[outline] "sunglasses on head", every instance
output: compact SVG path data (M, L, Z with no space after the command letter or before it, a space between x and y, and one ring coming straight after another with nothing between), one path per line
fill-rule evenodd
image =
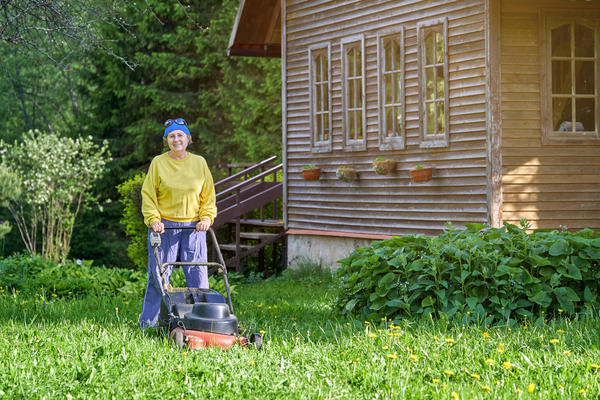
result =
M176 119L169 119L164 122L164 124L165 128L170 126L174 124L187 126L187 125L186 121L182 118L178 118Z

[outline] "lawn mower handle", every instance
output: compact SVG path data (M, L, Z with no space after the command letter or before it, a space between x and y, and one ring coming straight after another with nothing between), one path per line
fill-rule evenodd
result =
M158 248L161 243L160 233L156 232L150 232L150 242L153 249L159 267L161 291L166 289L166 282L165 278L166 266L170 265L177 266L208 266L218 267L222 272L225 285L228 303L231 313L234 314L227 274L227 270L224 259L217 241L216 236L212 228L208 228L208 232L210 233L214 249L215 249L218 257L218 263L212 262L176 262L162 263L158 253ZM163 229L195 229L195 226L183 226L181 227L166 227Z

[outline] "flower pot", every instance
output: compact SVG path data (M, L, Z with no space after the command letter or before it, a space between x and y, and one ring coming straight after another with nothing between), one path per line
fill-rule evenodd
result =
M357 172L354 168L344 167L339 167L336 172L336 174L337 178L341 180L346 182L350 182L355 180L359 177Z
M425 182L430 180L432 176L432 167L426 167L428 168L423 168L410 170L410 174L411 178L414 182Z
M396 161L391 159L387 159L383 160L375 160L373 163L373 168L375 172L381 175L387 175L391 173L395 170L396 165Z
M306 169L302 170L302 175L305 180L311 180L309 181L318 180L320 177L321 173L321 169L319 168L314 168L310 169Z

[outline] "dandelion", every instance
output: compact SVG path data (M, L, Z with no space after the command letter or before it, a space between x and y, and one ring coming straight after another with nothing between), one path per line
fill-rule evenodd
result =
M504 347L505 347L503 343L500 343L499 346L500 349L504 349Z
M418 357L412 354L409 357L410 360L414 362L417 362L418 361Z
M516 388L515 390L515 394L516 392L519 396L522 392L522 390L518 388Z
M566 356L571 356L571 352L569 350L565 350L564 353Z
M471 377L477 380L479 380L481 378L479 374L473 373L469 375L471 376Z
M255 365L255 361L254 360L250 360L249 363L251 365Z
M536 388L536 385L534 383L530 383L527 388L528 393L533 393Z
M554 338L552 339L550 339L549 342L553 344L555 344L559 343L559 340Z
M350 326L350 322L346 322L346 325L349 326Z
M483 337L489 339L490 337L489 333L485 332L483 333Z
M433 380L433 383L440 383L440 380L436 378L436 379Z
M459 398L459 396L456 392L452 391L451 394L452 398L456 400L460 399Z
M53 297L57 297L57 294L53 293L50 295ZM18 291L17 292L18 294Z
M558 309L559 314L560 313L563 313L565 311L562 309Z
M263 304L259 304L258 307L259 308L263 307Z
M596 370L600 369L600 365L598 364L591 364L590 367Z
M454 341L452 338L447 338L446 337L445 342L450 344L455 342Z
M481 386L481 389L485 391L490 392L491 390L492 389L488 386L485 385Z
M370 333L369 332L368 337L372 338L376 338L377 336L377 335L373 333Z
M583 395L587 394L585 393L587 392L583 389L580 389L578 392L578 394Z
M366 325L370 325L370 322L368 321L364 321L365 326Z
M492 365L494 364L494 360L493 359L489 359L489 358L485 360L485 363L488 365Z
M261 330L258 332L262 335L263 335L267 332L265 330Z
M384 350L390 349L389 348L389 346L386 345L381 348Z
M565 331L561 329L558 329L556 332L560 334L561 334L565 333Z
M395 354L388 354L387 357L391 359L397 359L397 355Z
M502 364L505 369L507 370L511 369L511 363L508 361L507 361Z
M448 375L449 376L453 376L454 374L454 372L450 370L446 369L448 370L444 370L444 374Z
M381 321L385 322L386 321L386 317L382 317L381 320Z
M292 321L296 321L296 317L292 317L290 318ZM349 323L346 324L349 325Z

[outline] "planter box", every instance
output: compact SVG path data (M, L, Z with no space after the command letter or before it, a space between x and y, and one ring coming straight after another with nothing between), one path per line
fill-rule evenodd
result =
M423 168L410 170L410 174L411 178L414 182L425 182L430 180L432 176L432 167L427 167L429 168Z
M336 172L336 174L337 178L343 181L348 182L354 181L358 179L358 175L357 171L353 168L345 167L339 167Z
M395 170L396 166L396 161L391 159L387 159L383 160L375 160L372 165L374 170L377 174L383 175L387 175L391 173Z
M311 181L319 179L321 174L321 169L319 168L314 168L312 169L306 169L302 170L302 175L305 180L311 180Z

